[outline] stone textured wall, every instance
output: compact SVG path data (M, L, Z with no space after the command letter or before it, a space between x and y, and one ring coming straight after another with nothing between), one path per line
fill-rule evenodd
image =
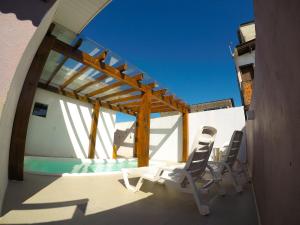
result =
M253 182L262 225L295 225L300 223L299 215L300 209L300 181L299 177L300 167L299 135L300 127L300 106L299 102L300 96L299 86L300 82L299 70L300 48L300 15L299 11L300 7L300 0L255 0L255 19L257 36L256 41L256 61L253 100L250 109L254 111L254 119L247 124L248 138L248 149L253 155Z

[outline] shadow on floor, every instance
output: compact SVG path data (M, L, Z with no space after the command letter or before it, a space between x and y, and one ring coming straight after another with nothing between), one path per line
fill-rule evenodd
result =
M255 206L252 192L251 185L246 185L242 194L236 194L231 186L225 183L228 194L224 197L217 197L211 204L211 214L208 216L201 216L198 211L192 195L179 192L173 189L167 188L163 185L146 182L146 180L140 193L133 193L129 192L125 189L120 181L121 176L65 177L59 179L47 176L41 176L31 175L26 177L26 181L19 183L10 182L7 193L4 206L4 215L0 220L0 224L56 224L60 225L69 224L118 224L169 225L197 225L201 224L206 225L254 225L258 224ZM59 214L65 214L61 209L73 207L68 219L59 219ZM48 193L59 193L63 196L67 196L68 201L60 201L54 200L62 198L51 197ZM38 197L34 198L35 193ZM83 185L82 189L78 187ZM82 190L86 190L84 194ZM31 202L27 200L31 198ZM31 214L32 218L28 218ZM57 218L54 214L57 213Z

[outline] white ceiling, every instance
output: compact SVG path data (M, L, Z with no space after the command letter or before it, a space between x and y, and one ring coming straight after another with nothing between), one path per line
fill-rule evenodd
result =
M58 23L76 33L80 33L85 26L104 8L112 1L110 0L60 0L58 8L55 15L54 22Z

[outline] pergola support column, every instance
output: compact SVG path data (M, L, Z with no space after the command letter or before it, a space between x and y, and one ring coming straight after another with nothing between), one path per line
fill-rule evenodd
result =
M189 114L187 110L184 110L184 113L182 115L182 148L182 161L185 162L186 162L188 158L189 142L189 135L188 116Z
M92 119L90 132L89 141L89 149L88 158L93 159L95 158L95 153L96 139L97 133L98 121L100 109L100 105L98 101L96 101L93 107Z
M135 143L135 150L137 155L138 161L138 167L148 166L149 164L149 150L150 128L150 124L151 102L151 92L146 92L142 94L141 102L141 106L137 116L136 128Z
M137 157L137 142L138 128L138 115L136 115L135 129L135 133L134 138L135 136L135 142L133 152L133 157Z
M55 37L46 35L38 49L36 54L28 71L21 91L16 110L12 131L10 147L9 160L9 179L18 180L23 180L23 172L26 138L28 125L34 98L40 77L50 52L55 42Z

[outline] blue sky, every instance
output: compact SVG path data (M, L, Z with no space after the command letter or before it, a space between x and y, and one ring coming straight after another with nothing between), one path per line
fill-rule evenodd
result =
M113 0L104 10L99 13L81 33L115 52L147 73L152 77L189 104L204 102L232 97L237 105L241 105L234 65L229 49L230 42L234 46L237 42L237 29L240 24L254 19L253 10L253 4L251 0L187 0L183 1L169 0Z

